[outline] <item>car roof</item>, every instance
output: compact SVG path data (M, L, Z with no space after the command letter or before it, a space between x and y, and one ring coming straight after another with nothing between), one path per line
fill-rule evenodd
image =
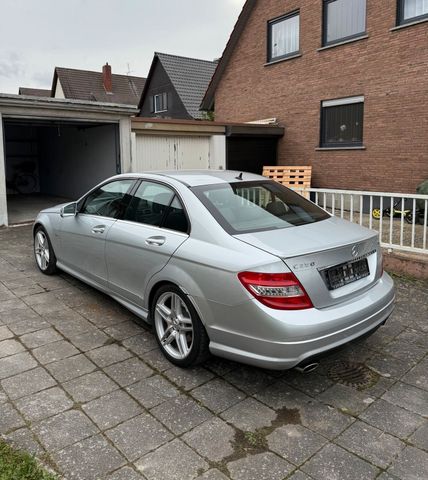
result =
M136 173L131 176L141 177L146 175L151 178L158 177L156 176L171 178L189 186L211 185L214 184L229 183L239 181L254 181L267 180L267 178L256 174L245 172L229 170L167 170L163 171L155 171Z

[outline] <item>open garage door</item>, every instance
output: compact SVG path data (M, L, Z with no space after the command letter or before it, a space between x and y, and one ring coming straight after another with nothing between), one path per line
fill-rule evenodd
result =
M4 119L5 170L8 218L9 225L33 221L39 210L56 204L76 199L97 183L110 176L120 172L119 141L118 124L86 122L74 122L39 120Z

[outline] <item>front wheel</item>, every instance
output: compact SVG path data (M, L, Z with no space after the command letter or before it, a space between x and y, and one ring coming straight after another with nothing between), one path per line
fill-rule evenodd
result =
M56 271L56 257L54 252L49 238L47 233L43 227L39 226L36 230L34 238L34 252L37 265L40 271L44 274L49 275L53 275Z
M156 338L162 352L167 359L172 363L181 367L189 367L200 363L206 360L209 356L209 339L205 329L197 313L192 304L185 294L177 287L171 284L161 287L156 293L151 306L151 317L153 321Z
M413 214L410 210L409 212L407 212L404 216L405 221L409 224L413 224Z
M37 185L37 181L33 174L28 174L24 173L17 176L15 180L15 188L18 193L23 194L29 194L35 192Z

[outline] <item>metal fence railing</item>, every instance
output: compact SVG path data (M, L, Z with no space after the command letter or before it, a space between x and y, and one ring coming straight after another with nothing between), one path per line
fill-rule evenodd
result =
M309 194L312 201L333 215L378 231L381 245L391 249L428 254L427 244L428 204L428 195L359 191L311 188L296 190L299 194Z

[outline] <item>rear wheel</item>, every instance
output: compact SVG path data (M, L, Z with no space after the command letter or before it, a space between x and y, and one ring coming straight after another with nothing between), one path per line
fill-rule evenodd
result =
M376 208L375 207L372 211L372 217L376 219L380 219L381 217L381 213L380 209Z
M196 311L188 298L173 284L161 287L156 293L151 306L151 317L153 320L156 338L162 352L169 361L181 367L189 367L200 363L206 360L209 356L209 339L204 327Z
M410 211L409 211L405 213L404 218L406 222L406 223L411 224L413 224L413 213Z
M43 274L50 275L56 273L56 257L53 250L50 240L46 232L43 227L39 226L36 230L34 238L34 252L37 265L39 269Z

